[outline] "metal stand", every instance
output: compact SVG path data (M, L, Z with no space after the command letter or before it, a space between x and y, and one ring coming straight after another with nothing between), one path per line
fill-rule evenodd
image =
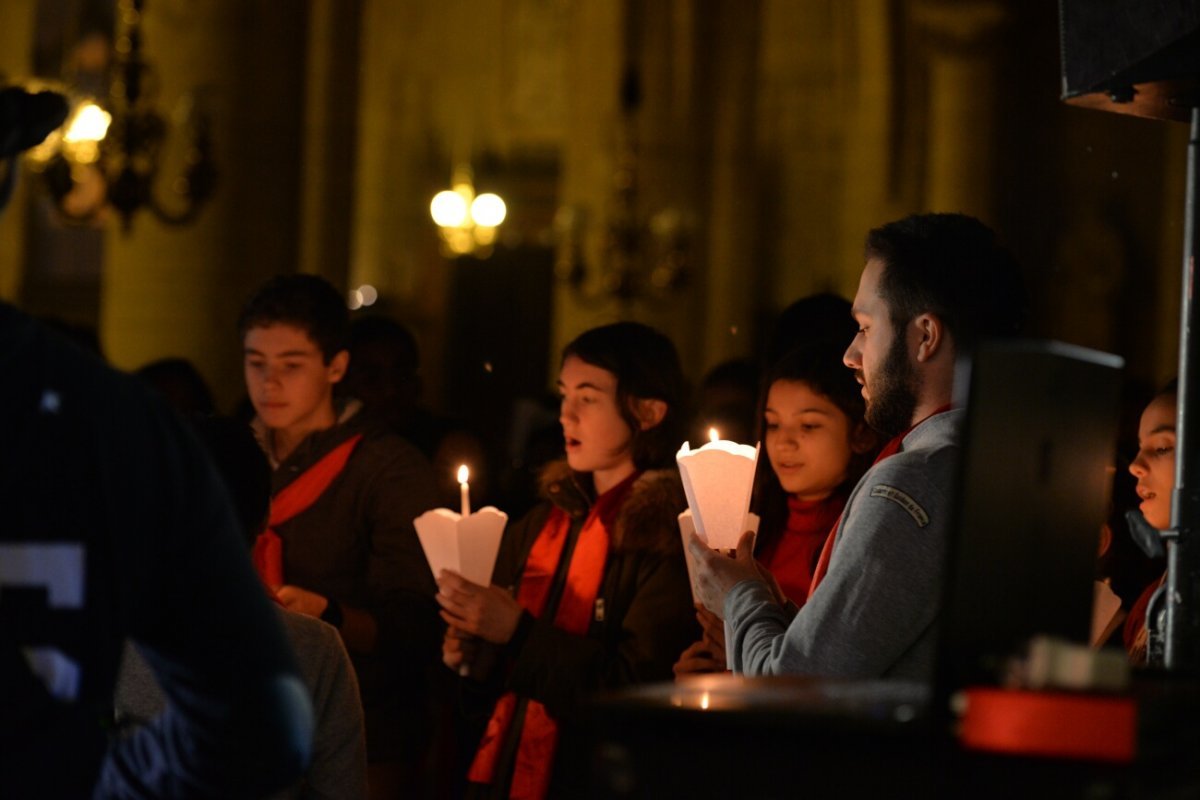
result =
M1200 168L1200 106L1191 109L1191 131L1188 149L1188 169L1185 208L1177 414L1176 479L1172 503L1172 528L1167 537L1167 569L1164 638L1164 666L1173 671L1200 672L1200 538L1200 460L1200 443L1192 443L1191 420L1200 424L1200 337L1200 310L1195 297L1195 260L1200 229L1196 194Z

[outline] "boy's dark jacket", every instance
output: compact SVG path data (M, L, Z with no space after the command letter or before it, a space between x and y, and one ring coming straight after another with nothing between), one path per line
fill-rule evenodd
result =
M424 674L438 659L442 627L433 598L436 587L413 527L413 519L435 504L435 492L430 465L415 447L399 437L384 432L351 401L342 409L338 425L310 436L273 471L272 494L280 491L330 451L354 435L364 434L342 472L306 511L276 528L284 543L285 580L371 613L379 626L379 648L371 655L350 652L360 684L372 758L385 760L413 758L430 735ZM264 433L260 422L255 426L261 440Z

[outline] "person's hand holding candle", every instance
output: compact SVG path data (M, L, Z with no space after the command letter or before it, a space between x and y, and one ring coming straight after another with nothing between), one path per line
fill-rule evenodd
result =
M763 581L753 554L755 533L747 531L739 539L735 556L730 558L710 548L694 534L689 535L687 546L693 558L697 599L702 605L719 618L724 619L723 609L725 597L733 587L745 580Z
M435 597L442 609L440 615L445 622L461 634L468 634L495 644L505 644L511 639L516 630L523 609L511 594L497 586L482 586L467 580L452 570L443 570L438 575L437 582L439 591Z

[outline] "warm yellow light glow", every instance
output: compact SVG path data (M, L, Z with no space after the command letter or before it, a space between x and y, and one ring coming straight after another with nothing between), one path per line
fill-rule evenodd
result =
M701 695L700 702L700 708L704 710L708 710L710 703L710 694L706 691Z
M38 169L49 161L60 151L62 144L62 132L60 128L51 132L43 142L26 151L26 156Z
M493 193L484 193L475 198L471 204L470 210L471 216L476 225L483 227L497 227L503 222L506 216L506 206L502 198Z
M110 114L93 102L85 102L78 108L68 124L62 140L67 143L88 142L98 142L104 139L112 119Z
M378 300L378 292L372 285L364 284L358 288L361 299L362 306L371 306Z
M719 435L718 430L714 427L710 427L709 432L709 437L711 442L717 442L719 439Z
M430 213L435 223L444 228L453 228L460 227L466 222L468 213L468 201L456 191L444 190L435 195L430 204Z
M464 484L468 482L469 476L469 468L464 464L458 468L457 479L460 484Z
M348 292L347 306L351 310L357 310L363 306L363 299L361 291L357 289L355 289Z

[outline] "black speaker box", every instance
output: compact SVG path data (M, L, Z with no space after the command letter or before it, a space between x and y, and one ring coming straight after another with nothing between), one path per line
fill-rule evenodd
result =
M1192 106L1200 105L1200 0L1059 0L1062 67L1062 97L1072 104L1148 117L1187 120Z

